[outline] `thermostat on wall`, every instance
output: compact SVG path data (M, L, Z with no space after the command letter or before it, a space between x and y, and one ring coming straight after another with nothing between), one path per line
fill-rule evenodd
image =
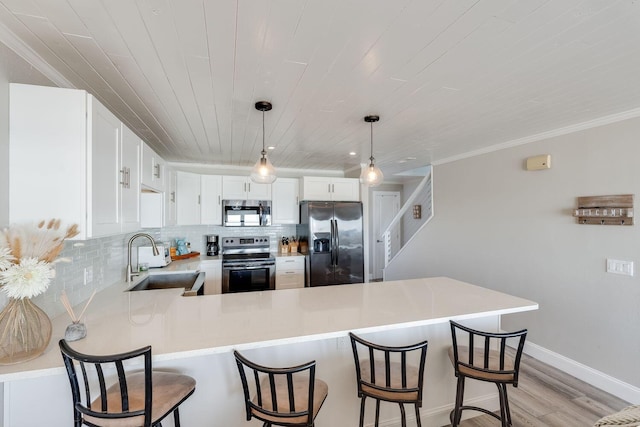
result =
M546 155L541 155L527 158L526 163L526 169L530 171L541 170L546 169L550 169L550 154L544 154Z

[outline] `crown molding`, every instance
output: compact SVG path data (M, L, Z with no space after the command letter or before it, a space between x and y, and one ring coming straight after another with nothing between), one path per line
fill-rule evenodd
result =
M0 23L0 41L19 56L59 87L74 89L76 86L72 83L48 63L34 50L18 37L4 24Z
M640 117L640 108L605 116L592 120L568 126L513 140L472 151L452 156L431 162L431 164L435 166L453 162L497 151L544 140L577 132L610 124L626 120Z

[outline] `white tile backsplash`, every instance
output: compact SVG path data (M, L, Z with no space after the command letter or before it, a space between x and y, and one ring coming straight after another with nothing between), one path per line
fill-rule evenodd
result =
M65 312L59 297L65 289L72 305L77 305L88 299L94 290L98 291L110 285L124 280L125 272L128 240L135 232L78 242L68 241L60 257L67 258L71 261L56 263L56 276L45 293L34 298L34 302L46 312L51 318ZM142 230L160 241L172 242L176 238L186 238L191 244L192 251L205 252L205 234L217 234L220 238L240 236L270 236L272 252L278 251L278 243L282 236L293 236L296 232L296 225L280 225L268 227L230 227L196 225L192 226L177 226L160 229L148 229ZM90 267L93 271L93 279L91 283L84 284L84 270ZM149 244L147 239L139 238L134 241L134 246ZM1 293L0 298L0 307L6 305L7 298ZM133 251L133 261L135 266L136 251L134 247Z
M124 280L126 267L127 245L129 239L134 233L118 235L84 241L67 241L59 258L68 258L70 262L59 262L55 265L56 275L47 291L32 300L52 318L66 311L59 299L64 289L72 305L76 305L88 299L94 290L98 291L110 285ZM93 281L84 285L84 270L89 267L93 269ZM158 239L160 233L159 229L143 231ZM7 299L2 292L0 296L0 307L6 305ZM146 239L140 238L135 240L134 245L146 244Z
M218 235L220 239L227 237L250 236L268 236L270 239L270 248L272 252L278 252L278 243L283 236L290 237L296 235L296 225L278 225L267 227L231 227L198 225L192 226L184 226L166 227L161 230L161 240L171 243L177 238L185 238L191 245L192 251L196 251L202 253L206 252L205 239L205 235L212 234Z

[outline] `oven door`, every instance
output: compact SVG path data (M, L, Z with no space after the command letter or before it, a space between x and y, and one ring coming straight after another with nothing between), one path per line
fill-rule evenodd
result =
M232 293L271 290L275 290L275 263L250 263L225 265L223 262L223 274L222 293Z

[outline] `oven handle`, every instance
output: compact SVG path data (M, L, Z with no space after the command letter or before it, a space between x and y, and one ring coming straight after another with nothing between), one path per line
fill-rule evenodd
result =
M263 264L253 265L249 266L241 265L226 265L228 266L223 265L223 269L238 269L251 270L260 269L266 267L271 267L275 266L275 263L265 263Z

